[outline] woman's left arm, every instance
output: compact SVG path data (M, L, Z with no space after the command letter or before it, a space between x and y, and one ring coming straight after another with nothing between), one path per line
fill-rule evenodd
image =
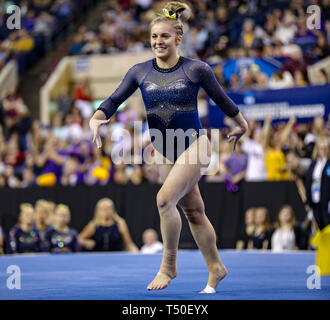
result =
M136 246L131 238L128 227L124 219L120 219L118 222L118 227L120 232L123 239L124 245L126 249L130 252L139 252L139 250L137 246Z
M237 142L244 134L248 129L248 125L247 122L244 118L236 104L231 100L220 85L216 78L212 69L208 64L201 61L197 69L198 73L199 85L205 90L208 95L214 102L228 117L232 118L237 125L228 135L228 141L233 142L234 146L234 151Z

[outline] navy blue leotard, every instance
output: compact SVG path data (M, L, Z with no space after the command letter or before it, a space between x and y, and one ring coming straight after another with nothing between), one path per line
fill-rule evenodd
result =
M238 108L226 94L219 84L211 68L207 63L194 59L181 56L174 67L167 69L160 68L156 62L156 58L134 65L127 73L118 87L110 97L103 102L98 109L104 111L108 120L122 103L139 88L146 108L147 118L151 138L154 148L174 163L176 160L185 149L203 133L204 135L198 115L197 104L197 97L200 86L204 89L208 95L223 111L227 116L232 117L236 116L239 112ZM168 129L176 130L181 129L185 132L184 137L184 145L178 143ZM155 138L153 134L153 129L158 129L162 134L161 140Z

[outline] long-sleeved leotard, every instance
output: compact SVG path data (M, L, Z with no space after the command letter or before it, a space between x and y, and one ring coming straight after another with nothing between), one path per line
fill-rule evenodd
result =
M197 97L200 86L204 89L208 95L223 111L227 116L232 117L236 116L239 112L238 108L226 94L219 84L210 66L206 63L202 61L181 56L178 62L174 67L167 69L163 69L158 66L155 58L135 65L129 70L120 84L113 94L100 105L99 110L103 110L108 120L122 103L139 88L146 108L147 119L153 146L169 160L175 162L182 152L186 150L192 142L196 140L203 132L198 115L197 104ZM173 130L183 129L178 131L173 135ZM159 130L162 135L160 140L158 134ZM173 139L174 135L178 138ZM168 129L174 129L169 132Z

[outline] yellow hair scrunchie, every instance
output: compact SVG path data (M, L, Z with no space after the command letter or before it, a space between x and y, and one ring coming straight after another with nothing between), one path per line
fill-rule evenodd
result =
M175 12L171 11L167 10L169 9L163 8L163 10L162 10L165 14L166 17L172 19L177 19L177 14Z

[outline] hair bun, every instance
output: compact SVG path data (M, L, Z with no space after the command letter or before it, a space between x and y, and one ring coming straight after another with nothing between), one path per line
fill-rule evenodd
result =
M172 12L176 14L176 18L181 20L182 21L188 21L192 14L192 12L189 5L188 4L183 2L179 2L173 1L174 2L169 2L165 7L167 10Z
M179 15L179 19L181 19L183 21L188 21L191 16L191 13L189 9L189 11L185 9L186 10L184 10L179 14L177 15Z

